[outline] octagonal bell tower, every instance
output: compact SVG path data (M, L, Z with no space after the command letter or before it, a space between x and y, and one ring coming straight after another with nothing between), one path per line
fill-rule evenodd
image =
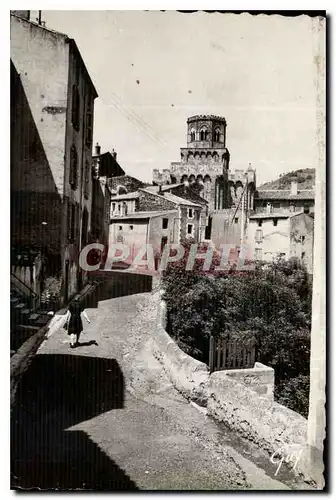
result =
M187 146L193 148L215 148L222 149L226 147L226 126L227 126L225 118L213 116L198 115L191 117L187 120Z

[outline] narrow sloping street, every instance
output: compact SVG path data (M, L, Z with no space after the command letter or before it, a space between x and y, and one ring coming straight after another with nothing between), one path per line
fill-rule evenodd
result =
M87 310L91 323L84 326L85 332L81 338L81 345L75 349L70 349L67 336L63 329L49 337L43 344L19 387L16 407L13 411L12 424L12 486L27 488L94 489L98 490L121 489L167 490L284 489L299 487L292 474L281 473L274 479L276 467L261 453L249 444L240 443L225 429L204 414L202 410L184 399L172 386L161 365L153 356L151 346L156 321L157 297L153 292L99 301L98 307Z

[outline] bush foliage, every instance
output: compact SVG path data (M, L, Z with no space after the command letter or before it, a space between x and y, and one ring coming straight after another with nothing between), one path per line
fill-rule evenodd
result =
M279 401L287 401L286 405L302 414L306 413L308 405L310 345L311 299L312 289L310 277L305 268L296 260L292 259L288 261L280 260L276 262L256 264L253 270L241 273L233 267L227 272L214 272L214 268L219 264L219 256L215 257L209 271L203 271L203 260L197 260L193 269L189 271L185 270L190 248L187 243L185 257L180 261L169 264L163 278L164 295L167 305L170 333L185 352L202 361L208 362L210 336L249 340L253 336L256 340L256 360L275 369L276 396Z

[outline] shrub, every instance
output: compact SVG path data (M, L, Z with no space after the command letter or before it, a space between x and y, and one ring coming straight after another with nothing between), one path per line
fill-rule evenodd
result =
M298 376L276 386L275 389L275 398L279 404L281 404L297 412L306 418L308 417L309 407L309 395L310 383L308 375L298 375Z
M232 268L230 272L213 275L213 267L218 264L218 255L208 271L203 271L203 260L196 262L193 270L186 272L185 267L190 247L187 247L185 257L181 261L170 264L163 277L164 295L167 305L170 333L187 353L204 362L208 362L209 341L210 336L250 340L253 336L256 340L256 360L273 367L275 371L275 383L281 390L281 398L291 398L293 408L300 408L300 414L307 410L307 401L304 397L305 392L298 393L299 401L293 399L295 385L309 375L311 306L312 284L305 268L295 259L256 264L255 270L240 274ZM297 381L289 385L290 380Z

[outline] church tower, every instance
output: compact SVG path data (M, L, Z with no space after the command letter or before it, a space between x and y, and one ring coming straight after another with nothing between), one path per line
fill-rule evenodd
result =
M222 243L230 240L239 243L241 238L242 214L241 206L247 212L253 208L253 195L255 188L255 171L250 167L248 171L240 170L229 170L230 164L230 154L226 145L227 123L225 118L212 115L196 115L187 119L187 135L186 146L180 148L180 161L171 163L170 169L164 169L161 173L158 169L153 170L153 182L159 184L186 183L208 202L208 224L205 239L210 239L215 242Z

